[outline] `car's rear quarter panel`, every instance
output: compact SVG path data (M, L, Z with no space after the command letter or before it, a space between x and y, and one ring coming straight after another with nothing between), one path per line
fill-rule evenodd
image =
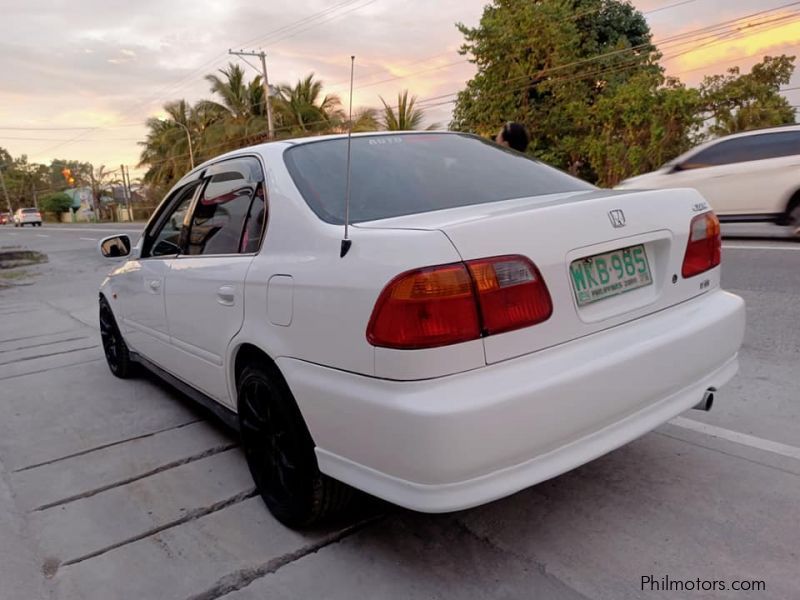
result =
M385 285L400 272L422 266L459 261L459 255L445 235L438 231L410 230L352 230L353 245L345 257L339 257L344 228L322 222L305 204L281 164L279 154L271 153L266 156L269 203L268 228L261 251L250 267L245 287L245 322L229 348L231 376L236 352L243 344L254 344L273 358L290 357L333 368L372 376L376 374L376 360L379 375L391 375L386 366L387 356L376 357L375 348L366 341L366 328L377 298ZM397 354L387 358L399 376L405 378L436 377L485 365L482 341L476 341L452 347L415 352L390 351ZM270 292L269 281L274 275L283 275L281 295L282 313L290 303L291 318L289 324L275 324L269 305Z

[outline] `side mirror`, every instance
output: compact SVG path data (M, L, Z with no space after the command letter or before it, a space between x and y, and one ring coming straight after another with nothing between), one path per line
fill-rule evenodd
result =
M103 258L112 259L124 258L130 255L131 249L131 241L129 236L125 234L121 234L103 238L98 244L98 249Z

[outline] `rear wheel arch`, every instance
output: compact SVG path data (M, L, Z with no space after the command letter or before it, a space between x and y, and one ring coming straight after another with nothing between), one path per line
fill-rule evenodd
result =
M258 366L266 370L270 377L274 379L276 384L288 389L288 385L280 370L275 362L269 354L254 344L248 343L243 343L234 351L232 363L233 367L233 384L234 398L238 406L238 388L242 372L246 366Z
M782 224L788 225L793 224L800 224L800 221L796 221L800 218L800 216L795 216L794 218L796 222L793 223L792 213L797 212L800 207L800 189L798 189L789 197L784 214L781 217Z
M256 346L246 343L237 348L233 362L237 406L242 444L249 468L262 499L275 517L289 527L299 529L310 527L325 521L346 509L353 497L352 488L320 472L314 451L315 443L297 403L278 367L269 355Z

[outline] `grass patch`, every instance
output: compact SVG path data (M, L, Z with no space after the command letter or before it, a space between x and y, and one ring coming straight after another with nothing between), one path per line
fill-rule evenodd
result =
M24 266L34 265L48 262L48 255L35 251L10 249L8 250L0 250L0 269L12 269Z
M0 280L13 281L17 280L22 279L29 276L29 272L25 270L7 270L0 273Z

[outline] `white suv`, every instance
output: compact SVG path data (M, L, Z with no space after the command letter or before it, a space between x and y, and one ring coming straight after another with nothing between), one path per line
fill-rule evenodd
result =
M15 211L13 218L15 227L20 227L29 224L32 226L42 226L42 221L41 214L37 208L20 208Z
M309 525L342 507L354 487L406 507L427 512L453 511L491 501L572 469L638 437L693 406L709 408L717 389L734 375L744 328L744 301L720 289L720 224L698 193L691 190L620 193L602 191L514 151L466 134L422 132L354 135L350 164L347 137L335 136L276 142L237 151L200 166L181 179L157 210L134 248L126 235L111 236L99 242L102 255L126 261L100 286L100 322L103 345L111 372L128 377L137 364L145 365L240 430L243 448L259 492L274 515L291 526Z
M652 189L689 187L700 191L722 221L772 221L784 225L794 225L800 228L800 126L787 126L776 128L750 131L719 138L699 146L675 159L657 171L631 178L619 184L616 189Z

